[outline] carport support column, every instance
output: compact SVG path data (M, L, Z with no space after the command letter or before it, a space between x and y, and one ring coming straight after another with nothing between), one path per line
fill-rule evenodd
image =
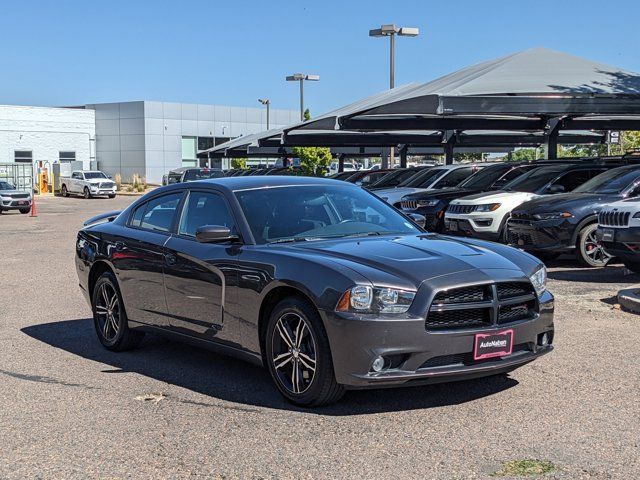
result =
M386 170L389 166L389 161L390 149L387 147L385 147L381 149L381 168Z
M407 152L408 146L404 145L399 149L400 157L400 168L406 168L407 166Z
M344 154L339 154L338 157L338 172L343 172L344 170Z
M553 118L548 121L547 127L545 130L545 141L546 159L558 159L558 142L559 132L562 125L562 118Z
M445 156L445 165L452 165L454 162L454 155L455 135L455 131L451 130L447 130L443 132L442 142L444 150Z

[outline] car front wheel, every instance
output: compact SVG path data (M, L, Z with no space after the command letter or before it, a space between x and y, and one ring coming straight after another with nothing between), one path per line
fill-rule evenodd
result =
M279 302L273 310L269 319L265 344L266 363L272 378L278 389L290 402L302 406L318 406L330 404L340 399L344 393L344 388L336 382L331 356L329 342L317 310L309 302L297 297L290 297Z
M594 223L586 226L581 230L578 236L578 240L577 249L578 259L583 265L591 267L605 267L612 257L606 253L604 249L598 242L596 236L597 224Z
M83 194L84 194L84 198L87 199L91 198L91 194L89 189L88 187L84 187Z
M20 213L22 214L26 214L30 213L31 208L21 208L23 209L19 209Z
M110 272L106 272L98 278L92 293L92 307L95 327L99 340L106 349L117 351L122 351L134 348L138 345L144 336L143 332L134 331L129 328L127 316L115 276Z

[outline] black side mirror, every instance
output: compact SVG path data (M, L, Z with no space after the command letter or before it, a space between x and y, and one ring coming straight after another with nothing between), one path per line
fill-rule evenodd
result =
M415 223L419 226L423 228L425 228L426 224L426 217L420 214L414 213L407 214L413 221Z
M558 184L556 184L549 186L547 189L547 193L551 194L564 193L565 191L564 187L563 186Z
M232 235L230 230L227 226L211 225L206 225L201 227L197 228L195 235L196 240L201 243L219 243L231 241L238 239L237 235Z

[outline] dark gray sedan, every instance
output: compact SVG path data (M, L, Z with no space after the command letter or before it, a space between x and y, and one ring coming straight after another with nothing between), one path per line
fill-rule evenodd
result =
M91 306L98 338L106 348L118 351L135 347L146 332L155 332L216 349L265 365L282 395L298 405L315 406L337 401L346 389L464 380L509 372L553 350L553 297L546 289L546 270L537 259L513 248L477 240L463 240L430 233L366 190L345 182L312 178L266 176L224 178L172 185L152 191L121 212L113 212L91 219L77 236L76 263L81 288Z

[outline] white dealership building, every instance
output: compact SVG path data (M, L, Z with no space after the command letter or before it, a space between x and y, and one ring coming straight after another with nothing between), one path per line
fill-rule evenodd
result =
M56 162L82 161L84 169L97 168L112 176L120 174L125 181L137 173L149 183L160 183L163 175L173 168L198 165L197 153L233 138L267 129L266 109L258 107L238 107L219 105L145 101L92 104L75 107L47 107L0 105L0 163L31 163L45 167ZM300 114L295 110L270 109L270 128L282 127L297 122ZM209 166L220 167L224 165L216 164Z

